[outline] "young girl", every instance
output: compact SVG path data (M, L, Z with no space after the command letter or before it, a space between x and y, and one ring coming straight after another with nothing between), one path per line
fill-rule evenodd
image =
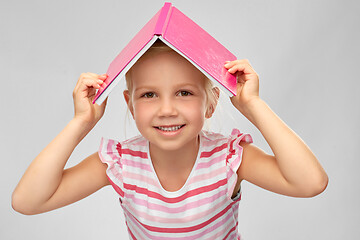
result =
M246 59L227 62L224 66L229 72L238 75L237 95L231 98L232 105L258 128L273 151L274 156L267 154L252 144L252 138L236 129L228 136L202 130L205 120L211 117L215 110L220 91L199 71L185 59L163 44L155 43L138 61L126 75L127 88L124 92L124 97L141 136L121 142L102 138L99 151L94 153L74 167L64 170L65 165L73 150L98 122L105 112L106 100L101 106L91 104L95 93L107 76L90 73L82 73L73 92L75 116L60 133L32 162L14 191L12 201L13 209L24 214L37 214L52 210L75 202L93 193L103 187L111 184L119 195L129 233L130 239L241 239L238 230L238 207L241 195L240 184L245 180L271 191L288 196L301 197L311 197L320 193L326 188L328 177L311 151L300 138L279 119L259 96L259 77Z

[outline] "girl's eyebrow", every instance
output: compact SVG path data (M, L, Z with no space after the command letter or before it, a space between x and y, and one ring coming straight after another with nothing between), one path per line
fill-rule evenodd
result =
M142 87L135 88L134 91L135 92L147 90L153 90L154 88L155 87L147 86L140 86Z
M197 84L191 83L179 83L181 84L177 84L176 83L175 88L184 88L188 87L197 88L198 90L199 86Z
M175 84L174 87L176 89L187 88L187 87L199 89L199 86L197 84L189 83L178 83L180 84ZM140 91L147 91L152 90L150 91L156 90L160 87L156 86L152 86L148 85L150 86L144 85L146 86L141 86L134 89L134 93Z

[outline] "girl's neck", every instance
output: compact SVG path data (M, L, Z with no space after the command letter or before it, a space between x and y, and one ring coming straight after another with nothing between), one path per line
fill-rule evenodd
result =
M165 150L161 149L154 145L149 144L149 150L152 162L154 167L169 171L179 171L182 169L192 169L197 157L199 149L200 143L200 136L197 137L190 141L185 145L181 148L176 150Z

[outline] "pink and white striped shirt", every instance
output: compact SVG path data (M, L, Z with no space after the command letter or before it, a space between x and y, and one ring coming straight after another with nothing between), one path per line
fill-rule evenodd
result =
M142 136L135 137L120 143L114 140L102 139L99 151L100 160L108 165L106 173L113 187L120 196L121 205L123 209L130 238L135 239L178 240L201 239L241 239L238 230L238 209L241 193L239 192L235 198L231 198L237 179L237 170L240 165L242 157L242 147L239 145L240 141L252 142L251 135L243 134L235 128L229 137L216 133L204 131L200 132L200 146L197 158L192 170L186 182L182 188L174 192L166 191L161 185L152 164L149 152L149 142Z

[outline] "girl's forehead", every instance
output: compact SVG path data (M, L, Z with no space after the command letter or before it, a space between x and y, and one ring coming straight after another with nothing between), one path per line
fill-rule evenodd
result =
M174 51L165 51L163 52L151 53L144 58L139 60L135 65L134 68L135 66L137 72L146 71L153 71L164 70L165 68L169 71L191 71L197 70L192 64L183 57Z
M203 84L204 75L188 61L177 53L173 51L168 51L166 52L162 52L149 55L145 58L135 64L133 68L132 74L132 78L133 84L138 85L153 83L157 83L163 81L169 81L173 82L187 84L185 83L194 84Z

